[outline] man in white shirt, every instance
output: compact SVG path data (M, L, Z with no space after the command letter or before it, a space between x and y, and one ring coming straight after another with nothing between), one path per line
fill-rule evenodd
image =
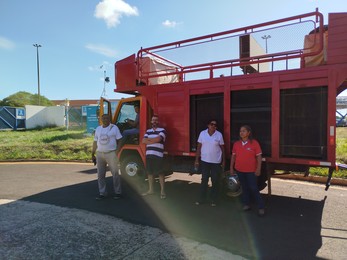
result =
M113 198L117 199L121 198L121 182L120 177L118 171L118 158L116 152L118 142L122 137L118 127L110 123L110 117L107 113L102 116L102 125L97 127L95 132L93 145L92 152L92 156L93 162L95 159L97 164L98 182L99 194L96 198L98 201L107 197L106 180L105 181L106 171L107 164L113 176L113 186L114 194Z
M207 193L208 187L208 181L211 176L212 187L211 188L211 206L216 206L217 201L218 197L219 181L220 175L225 165L225 161L224 142L222 134L217 130L217 124L216 120L210 120L209 124L207 129L202 131L199 136L195 162L195 168L200 167L202 175L199 200L196 202L196 206L206 202ZM201 155L201 162L199 162L199 158Z

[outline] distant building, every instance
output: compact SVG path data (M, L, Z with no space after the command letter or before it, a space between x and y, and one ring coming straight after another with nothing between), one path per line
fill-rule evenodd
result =
M336 108L337 110L342 109L347 109L347 96L338 96L336 99Z
M74 107L78 107L92 105L97 105L99 103L99 99L94 99L96 100L68 100L69 102L69 106ZM55 105L60 106L65 106L67 101L66 99L62 100L51 100Z

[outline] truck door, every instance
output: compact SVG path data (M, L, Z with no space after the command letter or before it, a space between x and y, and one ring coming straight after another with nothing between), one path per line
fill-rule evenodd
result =
M108 100L102 97L100 99L99 107L99 111L97 111L97 113L99 116L99 125L101 125L102 124L101 117L104 114L108 114L111 118L111 123L114 123L114 120L112 120L112 109L111 102Z
M140 142L145 132L148 124L149 116L153 113L145 97L139 96L138 97L126 98L120 100L116 109L113 120L120 130L123 136L120 146L120 150L118 156L120 160L122 176L127 177L133 177L138 176L144 173L145 157L146 146ZM124 130L133 130L133 126L129 125L129 120L135 121L137 113L139 117L139 131L135 133L127 131L127 135ZM135 106L139 106L139 110L135 110Z

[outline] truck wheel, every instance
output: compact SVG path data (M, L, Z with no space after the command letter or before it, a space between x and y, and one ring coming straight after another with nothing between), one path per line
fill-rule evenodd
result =
M133 177L138 176L142 173L144 172L144 166L142 160L137 156L133 156L135 155L127 157L121 162L121 172L123 176L128 177Z

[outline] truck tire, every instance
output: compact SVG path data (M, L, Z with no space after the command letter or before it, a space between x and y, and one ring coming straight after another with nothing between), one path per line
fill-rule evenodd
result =
M140 156L133 155L129 156L128 156L121 161L121 175L127 178L139 176L143 173L144 173L144 165L142 161L139 157Z

